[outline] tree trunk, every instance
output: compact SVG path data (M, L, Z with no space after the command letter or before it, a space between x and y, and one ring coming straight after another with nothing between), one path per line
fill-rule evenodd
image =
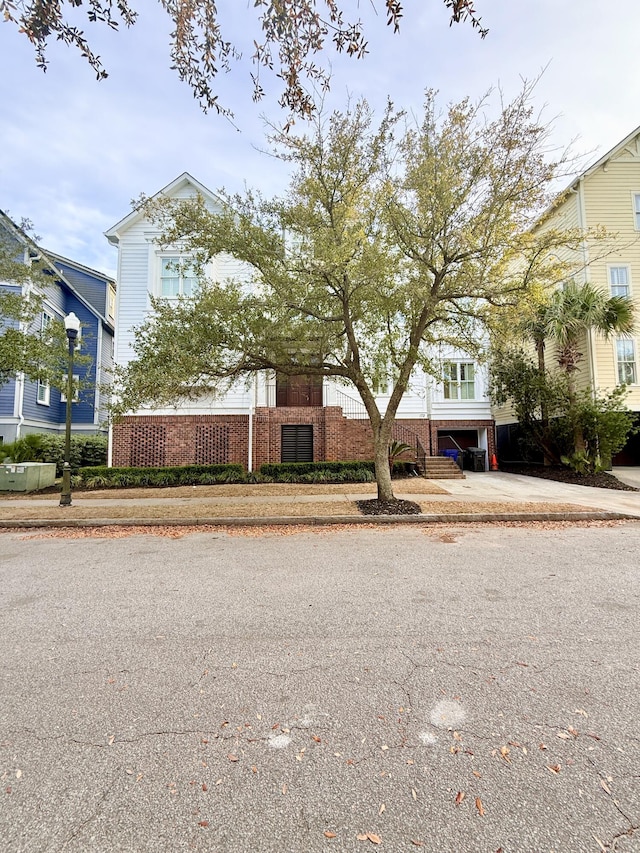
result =
M375 471L378 493L378 500L389 501L394 499L391 476L391 472L389 464L388 448L390 436L391 429L380 429L377 435L374 435L374 449Z

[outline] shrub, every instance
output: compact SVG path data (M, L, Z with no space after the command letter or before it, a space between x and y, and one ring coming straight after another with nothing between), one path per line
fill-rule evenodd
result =
M153 487L162 487L182 485L201 485L205 479L209 482L221 482L220 478L225 476L224 482L243 482L244 472L240 464L220 464L207 466L203 465L154 468L143 467L111 468L104 466L82 468L79 472L84 485L99 481L102 488Z
M65 448L65 437L57 434L41 433L32 433L24 436L13 443L2 447L2 458L9 457L15 462L41 462L56 463L56 476L61 476L64 462ZM88 465L105 465L107 457L107 436L84 436L72 434L70 448L70 464L73 471Z

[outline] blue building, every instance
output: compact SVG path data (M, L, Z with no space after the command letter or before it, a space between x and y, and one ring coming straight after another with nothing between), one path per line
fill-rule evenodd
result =
M0 237L16 251L15 257L29 266L37 257L51 281L44 286L38 285L37 290L43 298L43 314L34 322L33 332L44 330L53 319L61 320L73 311L81 322L79 341L81 354L90 356L90 364L77 367L77 374L82 381L83 389L72 403L72 431L77 434L107 434L106 411L107 396L103 387L108 380L113 364L113 348L116 296L116 282L109 276L41 248L0 210ZM31 380L19 374L0 386L0 443L9 443L29 433L64 433L67 401L63 393L45 383ZM19 293L32 286L0 281L0 286Z

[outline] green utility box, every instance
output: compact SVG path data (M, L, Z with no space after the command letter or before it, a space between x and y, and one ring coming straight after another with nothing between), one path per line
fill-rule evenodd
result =
M5 463L0 466L0 491L10 491L31 492L51 486L55 484L56 470L56 463L25 462L23 463Z

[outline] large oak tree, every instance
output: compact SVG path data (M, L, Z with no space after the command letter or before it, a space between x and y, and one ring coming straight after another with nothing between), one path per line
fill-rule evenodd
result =
M142 199L148 215L162 227L162 244L177 246L196 259L202 272L210 258L225 251L246 263L249 274L245 281L202 281L197 297L170 303L156 299L151 317L137 330L136 357L120 375L118 415L144 405L167 405L261 370L334 378L357 389L368 414L373 433L379 499L393 498L387 454L397 410L416 364L441 379L441 366L433 355L441 342L477 355L491 309L515 302L532 281L542 278L555 234L547 231L541 244L526 229L549 201L550 183L562 167L562 159L547 157L548 128L539 120L530 103L531 87L527 86L492 119L488 116L489 103L464 101L439 112L434 93L427 93L422 121L410 123L390 106L378 124L364 101L326 118L318 114L310 134L274 133L275 152L291 164L293 172L287 194L268 200L256 192L224 196L224 212L211 212L203 200ZM385 411L379 409L374 390L383 373L391 380L392 392Z

